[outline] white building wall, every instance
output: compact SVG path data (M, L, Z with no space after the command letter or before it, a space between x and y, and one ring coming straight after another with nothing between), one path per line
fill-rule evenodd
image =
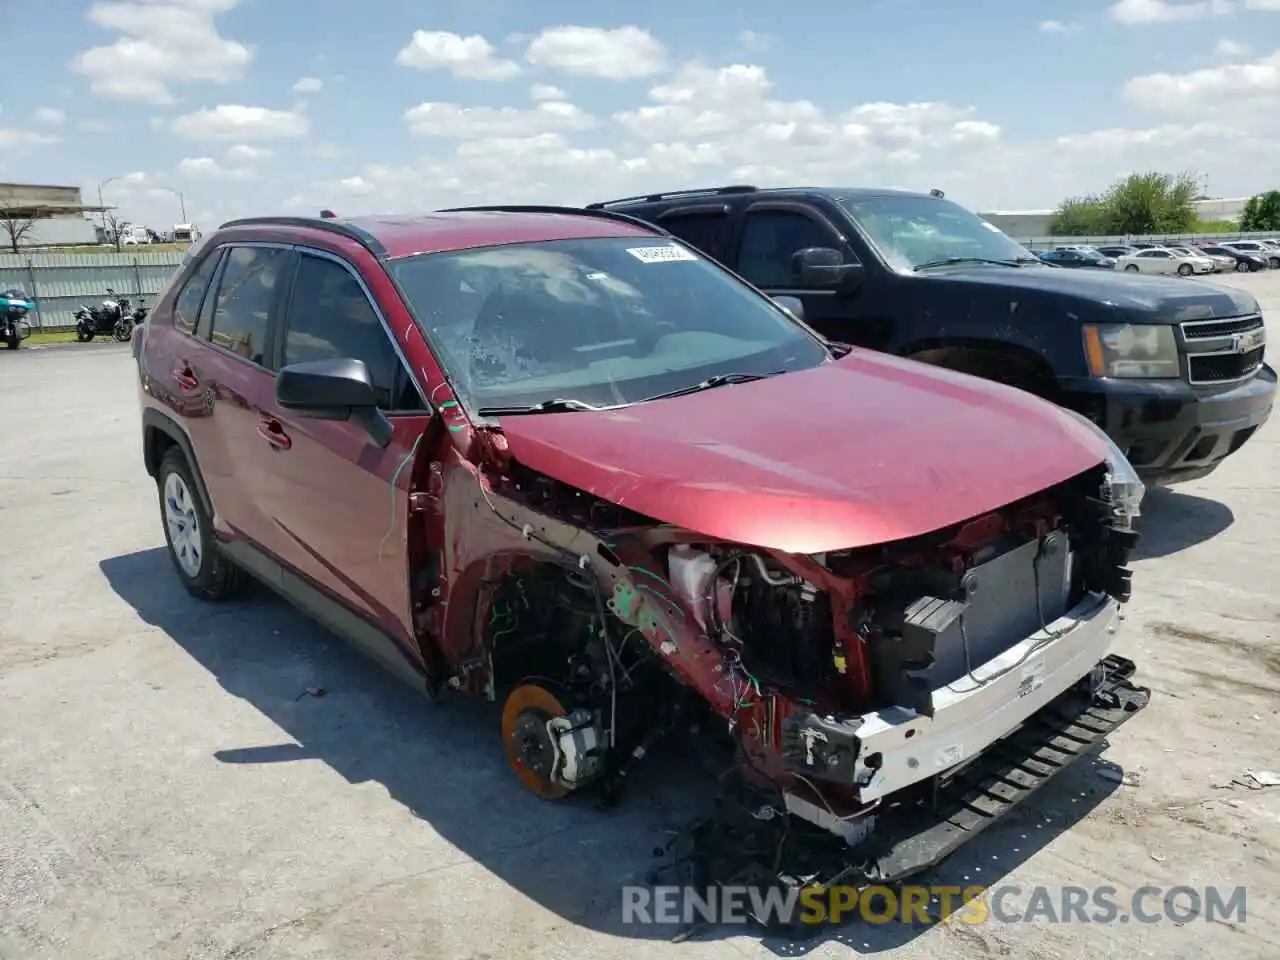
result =
M32 227L19 241L19 246L26 247L55 244L64 245L93 245L98 243L98 234L95 222L82 215L72 215L37 219ZM0 241L7 241L7 236L0 229Z

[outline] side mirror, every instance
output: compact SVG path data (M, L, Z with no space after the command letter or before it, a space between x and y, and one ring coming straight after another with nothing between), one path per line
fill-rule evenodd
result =
M861 264L845 262L843 254L835 248L812 247L802 249L793 254L791 264L793 277L801 287L851 290L860 284L865 271Z
M804 307L802 302L796 297L781 295L771 298L776 304L799 321L804 322Z
M277 376L275 392L276 402L281 408L308 419L354 422L365 430L372 442L381 448L389 445L394 433L391 423L379 409L369 370L364 362L354 358L341 358L296 363L283 368Z

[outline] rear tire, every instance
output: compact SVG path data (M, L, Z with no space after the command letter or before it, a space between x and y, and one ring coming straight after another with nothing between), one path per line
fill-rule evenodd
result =
M12 336L6 339L6 348L10 350L15 350L19 349L22 340L16 332Z
M1135 264L1129 264L1124 267L1124 272L1136 273L1140 272L1140 268Z
M1235 268L1236 272L1248 272L1250 269L1250 263L1243 261L1237 263Z
M201 600L218 601L230 598L239 592L244 582L244 573L221 554L214 538L212 520L197 493L198 488L191 469L180 448L175 445L165 452L156 475L159 503L170 559L179 578L187 592Z

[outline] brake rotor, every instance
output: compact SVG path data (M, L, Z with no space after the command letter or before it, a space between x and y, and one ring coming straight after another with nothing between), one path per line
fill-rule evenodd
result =
M547 730L547 724L550 720L567 716L568 711L552 692L537 684L527 683L514 688L506 699L503 708L501 724L503 748L510 765L523 784L530 790L544 799L558 799L570 793L568 788L554 782L552 776L555 753L551 735Z

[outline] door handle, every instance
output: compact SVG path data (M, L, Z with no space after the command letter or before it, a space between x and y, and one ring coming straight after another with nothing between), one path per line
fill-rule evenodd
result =
M199 382L189 366L185 365L181 365L175 369L174 376L180 388L185 391L191 391L199 387Z
M284 431L280 423L274 420L264 420L258 427L258 434L277 449L288 450L291 446L291 440Z

